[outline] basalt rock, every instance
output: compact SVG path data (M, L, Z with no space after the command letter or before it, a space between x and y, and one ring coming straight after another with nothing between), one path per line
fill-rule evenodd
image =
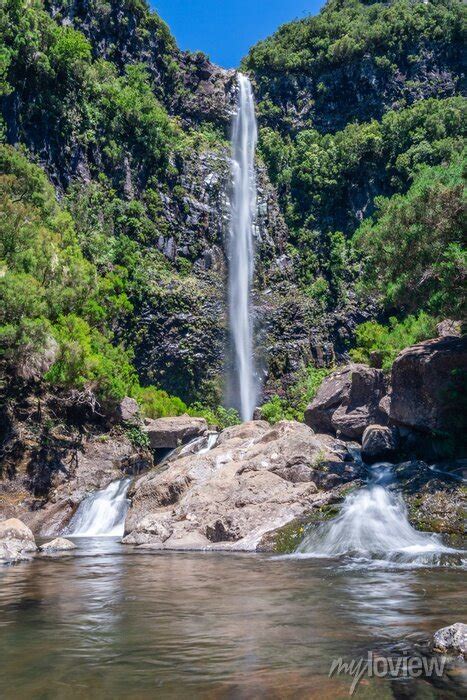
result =
M51 541L43 544L40 547L40 551L44 553L51 553L56 552L69 551L73 550L77 548L75 544L69 540L62 537L58 537Z
M451 432L454 427L461 429L459 422L459 405L458 396L467 372L467 338L447 337L439 339L429 340L414 346L407 348L400 353L393 364L391 382L392 390L389 417L393 423L424 432L437 431Z
M332 489L338 484L347 483L357 477L358 467L352 463L345 444L328 436L315 435L309 427L292 421L283 421L272 427L264 421L253 421L224 430L214 447L208 452L179 457L139 478L130 489L131 506L126 520L124 542L164 549L219 549L254 550L264 534L281 526L309 510L314 502L331 497Z
M329 375L323 382L316 396L305 412L305 421L311 428L324 432L330 432L351 439L360 439L366 427L372 423L384 422L385 418L379 407L379 403L386 392L384 375L382 371L362 365L357 364L348 366Z
M374 425L370 425L365 429L362 439L362 448L361 452L363 460L367 463L370 464L380 461L385 461L393 459L396 453L398 442L397 430L388 426Z

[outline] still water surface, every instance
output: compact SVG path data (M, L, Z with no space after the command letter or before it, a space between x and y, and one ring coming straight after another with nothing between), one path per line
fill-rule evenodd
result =
M465 618L464 571L453 568L381 569L352 568L329 560L275 558L270 556L205 553L146 553L122 546L114 539L80 539L77 552L56 559L40 559L0 569L0 695L1 699L145 698L309 698L332 699L349 697L350 677L327 678L331 662L336 657L357 658L373 651L384 656L417 650L435 629ZM356 698L465 698L460 669L456 666L437 686L422 680L410 683L364 678L358 689Z

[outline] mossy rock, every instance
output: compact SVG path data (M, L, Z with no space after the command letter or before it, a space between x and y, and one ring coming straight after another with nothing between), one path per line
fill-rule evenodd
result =
M451 535L463 535L465 531L465 509L466 489L465 485L447 490L430 493L419 493L406 498L410 522L418 530Z
M293 520L281 527L264 535L257 547L257 551L262 552L272 552L278 554L286 554L294 552L311 527L315 527L321 523L331 519L337 516L339 512L339 506L335 504L329 504L323 506L317 507L305 514Z

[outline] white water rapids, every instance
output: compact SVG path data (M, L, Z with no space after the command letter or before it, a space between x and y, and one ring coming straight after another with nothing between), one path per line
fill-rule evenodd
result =
M229 310L230 326L234 355L234 374L232 385L234 396L233 403L239 410L242 420L251 420L256 405L258 389L253 352L253 322L251 310L251 291L254 268L254 247L253 224L256 213L257 199L255 169L255 152L257 140L257 129L254 100L250 81L245 75L238 74L239 91L238 98L238 109L233 121L232 144L232 164L233 186L231 202L231 214L229 252Z
M98 537L109 536L122 537L124 533L124 524L129 505L127 493L132 479L126 478L111 483L107 488L92 493L80 504L67 529L67 535L75 537Z
M345 500L338 516L314 529L307 535L297 549L298 554L304 556L333 558L348 555L356 561L390 562L402 565L435 565L441 562L444 555L460 554L459 550L451 549L443 543L440 535L418 531L411 526L408 519L407 509L401 495L387 489L382 485L391 479L391 465L375 465L372 470L372 477L366 487L348 495Z

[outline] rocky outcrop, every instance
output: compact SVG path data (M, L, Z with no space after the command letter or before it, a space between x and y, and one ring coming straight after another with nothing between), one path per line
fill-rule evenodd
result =
M366 463L371 464L379 461L392 460L396 453L398 441L397 431L393 428L387 426L375 425L369 425L365 430L362 437L362 447L361 454L363 459Z
M440 339L430 340L405 349L397 357L392 367L391 385L392 389L389 418L395 424L425 432L436 431L451 431L453 426L457 424L459 408L458 398L467 370L467 338L446 337Z
M464 658L467 656L467 625L459 622L439 630L433 635L432 646L433 651L439 652L445 654L460 656Z
M292 421L284 421L272 427L264 421L255 421L230 428L222 432L214 448L207 452L177 458L139 478L130 489L131 506L126 520L124 542L164 549L219 549L254 550L264 534L281 526L310 509L315 501L323 503L323 495L318 489L331 489L355 478L358 468L352 463L345 444L326 435L315 435L309 427Z
M149 439L151 449L173 449L188 442L193 439L205 435L208 431L208 425L205 419L182 415L184 416L162 418L151 420L146 420L144 430Z
M437 324L436 328L438 337L460 337L462 333L462 322L450 319L446 319Z
M31 554L37 550L33 532L23 522L15 518L11 518L0 522L0 563L10 563L24 559L30 558Z
M113 481L149 469L153 463L151 454L146 450L133 446L128 437L112 424L112 431L104 432L103 417L99 414L94 417L95 422L86 422L81 413L72 413L64 396L24 396L15 409L6 411L7 429L2 438L0 461L0 519L20 518L36 533L44 535L56 535L66 525L81 501L92 491L104 488ZM74 427L79 420L81 431Z
M441 533L453 536L463 536L465 529L465 518L466 496L463 480L467 464L464 460L427 465L426 461L414 460L395 465L393 469L394 481L390 487L402 493L408 508L409 520L416 529L424 531Z
M383 371L357 364L347 366L333 373L324 380L316 396L305 412L305 423L315 430L326 432L333 432L340 436L352 439L360 439L369 424L384 421L384 415L379 408L379 404L386 391Z

